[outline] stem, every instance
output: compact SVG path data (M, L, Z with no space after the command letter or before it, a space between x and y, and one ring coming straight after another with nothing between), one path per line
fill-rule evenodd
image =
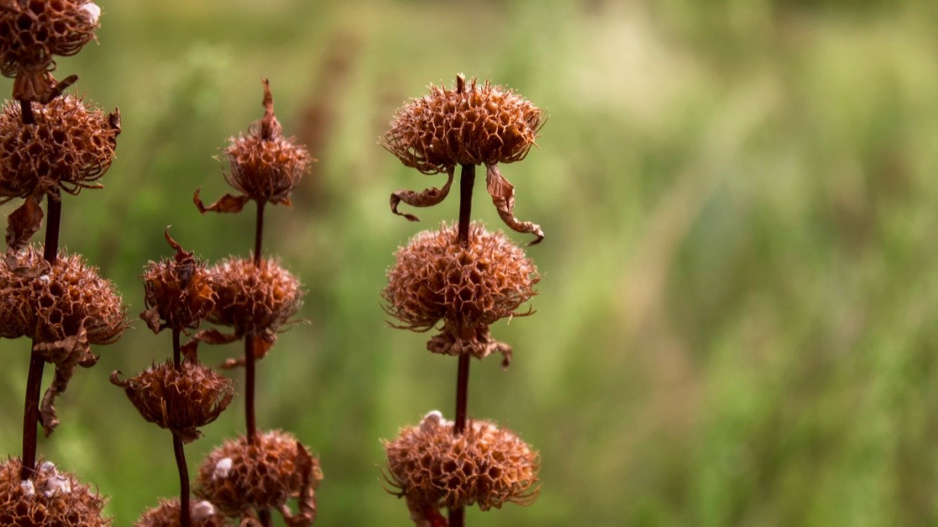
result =
M254 443L257 436L255 402L256 368L254 352L254 335L249 333L245 337L245 389L245 408L247 433L247 438L250 443ZM264 211L265 202L257 201L257 207L255 237L253 260L256 268L259 268L262 262L261 255L263 235Z
M41 421L39 406L41 387L45 360L40 356L32 351L29 366L24 406L23 437L20 480L30 479L35 472L37 453L37 428ZM61 197L57 194L49 193L47 200L47 214L44 253L44 259L53 266L57 258L57 250L61 218ZM23 101L24 111L29 109L29 101Z
M460 201L458 231L458 237L460 244L464 247L468 247L468 239L469 233L472 196L475 174L475 165L470 164L462 165L460 184Z
M180 329L174 327L172 331L173 347L173 362L174 368L177 372L181 370L181 358L180 335Z
M259 266L261 262L261 253L263 234L264 216L265 202L257 201L257 208L254 253L253 257L255 266Z
M31 102L27 100L20 100L21 114L21 119L22 123L26 125L35 124L35 119L32 110Z
M272 521L270 511L266 509L258 511L258 518L260 522L263 527L272 527Z
M183 445L182 439L175 433L173 433L173 446L180 482L180 527L190 527L191 523L190 516L190 483ZM173 349L173 360L174 368L177 372L181 371L180 329L174 327L172 331Z

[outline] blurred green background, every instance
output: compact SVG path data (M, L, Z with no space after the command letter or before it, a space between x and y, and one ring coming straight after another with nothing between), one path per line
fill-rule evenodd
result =
M528 251L543 274L533 316L493 327L495 337L513 344L516 361L504 373L497 358L473 363L469 414L507 425L541 451L543 489L535 505L468 514L468 525L557 526L681 525L838 526L926 525L938 523L938 273L938 137L938 5L922 1L691 0L393 1L104 0L100 43L58 63L60 76L79 73L78 92L107 109L120 106L124 129L105 189L65 197L62 244L83 254L118 284L134 318L144 308L139 275L145 263L171 254L161 235L166 224L179 242L210 261L251 248L252 214L199 216L190 198L198 186L209 201L227 191L216 157L228 138L262 115L260 78L270 77L279 119L320 160L295 194L293 208L269 208L266 249L299 275L306 287L305 324L291 328L260 366L259 425L289 430L319 453L326 478L318 492L319 526L411 525L405 505L380 488L381 440L436 408L452 415L456 361L424 351L427 336L389 329L378 298L394 250L419 230L456 217L457 199L421 212L421 226L390 215L387 198L392 190L441 184L406 167L376 144L398 105L461 72L512 87L550 114L536 148L524 162L501 167L517 189L517 216L543 225L546 241ZM178 488L169 433L143 421L107 376L115 369L132 375L171 353L168 334L154 336L139 320L118 344L97 349L102 358L94 369L78 371L58 405L62 425L39 452L112 496L108 510L122 526ZM0 452L18 454L28 342L4 341L0 380ZM240 399L187 450L192 472L208 449L243 429ZM473 216L503 228L479 184ZM203 359L220 363L239 347L205 348Z

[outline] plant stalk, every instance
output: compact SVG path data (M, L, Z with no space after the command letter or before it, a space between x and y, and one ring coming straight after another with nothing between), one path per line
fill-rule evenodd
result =
M45 360L35 352L31 352L24 406L23 435L21 466L21 480L29 479L34 475L37 455L37 428L41 422L39 404L41 392L41 386ZM61 218L61 195L50 193L47 198L47 213L44 252L43 257L51 265L56 262ZM29 109L29 103L24 101L24 112ZM31 110L27 113L32 116Z
M190 510L190 483L183 445L183 441L177 434L173 433L173 446L180 482L180 527L191 527ZM182 367L181 362L180 329L174 327L172 331L173 349L173 360L174 370L181 371Z
M254 443L257 437L255 402L256 380L256 362L254 352L254 343L256 336L249 332L245 337L245 395L246 435L249 442ZM265 202L258 200L257 205L253 261L255 268L259 269L262 262L261 254L262 248Z

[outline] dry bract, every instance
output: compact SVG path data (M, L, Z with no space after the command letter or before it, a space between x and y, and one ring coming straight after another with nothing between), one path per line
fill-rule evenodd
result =
M133 377L123 381L118 378L120 372L114 372L111 376L112 383L123 388L128 398L146 420L174 432L186 443L193 441L202 435L197 428L213 422L231 401L234 391L232 381L217 374L203 365L187 361L180 364L179 370L175 369L172 361L156 365Z
M280 431L270 431L258 435L254 444L245 437L227 441L212 451L199 468L197 495L213 503L227 516L244 520L253 519L257 510L275 509L281 512L290 527L310 526L315 519L316 512L314 492L322 478L317 459L313 458L307 449L291 435ZM290 511L288 504L289 499L298 499L297 512Z
M159 506L148 510L134 523L135 527L177 527L181 525L180 518L180 506L178 497L171 500L160 500ZM214 506L207 501L190 501L190 518L192 527L225 527L230 525L226 518L215 510Z
M426 509L455 508L478 504L480 509L500 508L504 503L511 502L523 505L531 504L539 493L537 474L539 467L538 454L512 432L487 421L472 421L464 434L455 435L453 422L444 420L438 412L430 412L419 426L403 429L395 440L385 443L390 481L408 501L412 516L416 521L427 516Z
M24 482L20 479L21 469L21 461L17 458L11 458L0 464L0 526L14 526L57 527L61 526L80 527L98 527L111 525L111 520L101 515L106 500L88 485L80 483L74 475L58 472L52 463L41 461L34 477Z
M53 405L55 396L64 391L76 365L87 367L93 366L97 359L89 346L114 343L127 326L125 307L111 282L99 276L96 269L87 265L80 256L62 252L51 269L41 256L42 249L29 247L0 264L0 329L4 338L30 337L33 341L33 351L56 366L54 378L42 400L42 416L44 429L48 435L58 423Z
M148 309L141 314L141 318L147 323L148 327L156 333L167 327L180 330L197 328L202 319L207 316L214 306L214 293L209 282L209 276L204 263L195 259L193 253L184 251L181 246L170 237L167 230L165 234L167 241L176 252L173 258L149 263L143 275L145 287L145 304Z
M450 354L470 353L481 358L497 348L489 338L488 327L501 318L530 314L530 310L519 313L518 308L535 294L533 287L539 280L536 268L524 252L500 232L488 233L481 224L471 224L467 248L460 245L455 226L443 226L438 231L422 231L396 252L396 263L388 272L388 285L383 292L387 312L400 321L403 328L426 332L443 320L443 337L434 340L437 344L430 350Z

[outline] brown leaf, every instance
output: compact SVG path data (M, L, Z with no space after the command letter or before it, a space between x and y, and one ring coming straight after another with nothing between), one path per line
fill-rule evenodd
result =
M238 196L227 194L223 196L209 206L205 206L199 196L200 189L197 189L194 194L193 201L199 211L203 214L208 211L222 213L239 213L250 199L247 195Z
M8 217L8 225L6 235L6 242L9 250L13 251L17 251L27 245L30 239L40 228L42 223L43 215L42 209L32 196L28 196L25 200L23 204L11 213Z
M487 189L502 220L513 230L520 233L533 233L538 237L528 245L534 245L539 243L544 239L544 234L540 226L531 222L521 222L513 215L514 203L514 188L509 181L502 176L496 164L486 165L486 177Z
M145 322L148 327L155 333L159 333L165 327L161 324L157 305L141 313L140 316Z
M430 188L418 193L418 192L404 189L398 190L391 194L390 203L391 209L394 214L403 216L410 221L420 221L415 215L399 212L397 208L400 202L417 207L427 207L436 205L443 201L447 196L450 190L453 180L455 167L449 167L447 174L448 178L446 184L441 188Z

